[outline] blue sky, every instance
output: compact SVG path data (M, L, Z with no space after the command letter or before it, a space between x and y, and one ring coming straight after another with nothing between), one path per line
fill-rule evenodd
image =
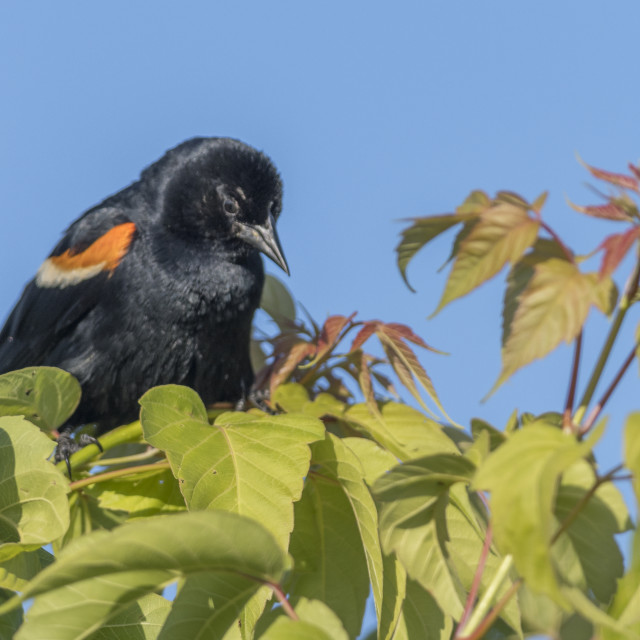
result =
M562 409L572 350L562 347L551 357L520 372L485 404L479 403L499 373L501 277L427 321L437 303L446 278L435 272L448 255L451 235L432 244L408 268L415 295L400 280L394 253L402 218L450 211L473 189L511 189L530 199L549 189L545 218L580 253L593 249L604 235L618 228L574 214L564 201L593 202L586 172L575 159L576 151L589 163L620 172L640 158L636 69L639 5L635 2L396 2L206 2L22 2L7 0L0 5L0 184L3 236L0 257L0 317L7 314L23 287L69 223L90 206L130 183L168 148L193 135L235 136L267 152L279 167L285 183L284 211L278 229L292 273L286 284L318 321L335 312L406 323L433 345L452 354L447 358L426 353L422 359L450 415L463 425L476 415L502 428L513 408L535 412ZM626 414L639 408L638 368L635 362L609 408L610 428L598 452L604 469L613 466L621 455L620 428ZM598 352L608 321L596 318L585 339L585 361ZM618 363L628 350L638 315L634 308L625 326L627 345L616 352Z

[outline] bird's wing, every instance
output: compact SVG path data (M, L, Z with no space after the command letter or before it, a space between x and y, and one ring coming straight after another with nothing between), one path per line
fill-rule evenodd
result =
M69 227L63 238L40 267L34 279L26 286L22 295L0 332L0 372L41 364L47 361L48 356L62 338L70 334L84 316L94 308L109 285L110 277L133 245L136 235L136 225L117 209L101 207L88 212Z

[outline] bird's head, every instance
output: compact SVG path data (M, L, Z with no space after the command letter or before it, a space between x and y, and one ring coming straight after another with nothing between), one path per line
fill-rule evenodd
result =
M288 274L289 270L276 231L276 225L282 206L282 182L274 165L266 155L239 141L227 138L200 138L187 141L169 152L163 160L167 170L162 172L166 177L161 204L163 224L173 233L187 237L194 242L210 241L254 248L266 255Z

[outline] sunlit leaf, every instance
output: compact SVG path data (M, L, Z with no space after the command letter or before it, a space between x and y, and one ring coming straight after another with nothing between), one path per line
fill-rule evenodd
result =
M137 640L154 640L158 638L161 630L171 609L171 603L164 598L154 593L150 593L131 604L112 618L97 631L89 636L88 640L122 640L127 637Z
M458 455L441 454L414 460L397 466L377 480L373 488L374 495L382 504L380 515L381 539L385 553L394 553L403 565L409 576L418 582L433 595L441 609L456 619L460 618L464 601L462 585L449 562L445 542L448 538L446 512L448 487L457 482L469 482L475 468L469 460Z
M539 421L513 433L505 443L492 453L478 470L474 480L474 488L491 491L491 508L495 539L502 553L513 555L516 566L531 588L547 595L563 607L567 602L561 593L551 555L551 541L556 529L553 507L557 491L557 482L560 474L588 454L603 430L604 424L596 428L585 442L581 442L544 422Z
M640 183L636 177L623 174L615 173L593 167L584 162L578 157L579 162L595 177L602 180L619 187L636 191L640 191L639 185Z
M590 306L603 304L603 291L598 284L599 280L597 274L582 274L574 264L567 261L553 258L534 265L534 273L518 296L517 304L502 351L502 371L491 392L491 393L516 371L527 364L548 354L563 341L570 342L579 334L586 319Z
M0 375L0 415L10 416L21 415L44 430L51 431L64 424L77 407L80 399L81 391L79 383L71 374L53 367L31 367Z
M324 441L314 443L312 447L314 470L339 483L352 508L364 550L377 613L381 613L382 601L383 565L378 534L378 515L376 507L364 479L364 470L358 458L339 438L327 433Z
M457 446L444 431L442 425L409 406L394 402L387 402L381 408L382 419L374 417L364 404L352 405L343 416L347 420L362 430L401 460L406 460L421 456L442 453L459 453Z
M401 232L402 238L396 249L397 255L397 263L404 281L409 288L414 291L407 279L406 271L409 263L416 253L429 242L436 237L453 226L465 220L466 215L456 214L447 214L443 215L411 219L413 224Z
M507 262L516 262L535 241L539 227L539 222L528 215L526 209L509 203L501 203L486 210L461 244L439 304L435 311L434 315L450 302L465 295L499 272Z
M594 205L580 206L568 201L568 203L575 211L594 217L607 220L622 221L629 222L630 217L625 210L615 202L611 201L601 205Z
M23 552L6 561L0 563L0 588L10 589L14 591L21 591L38 573L51 564L54 560L54 556L43 548L40 548L30 552Z
M301 499L295 503L295 527L291 537L290 552L295 562L290 584L291 600L294 606L301 597L321 600L337 614L350 637L356 637L360 631L367 598L370 590L367 563L360 533L352 506L340 485L332 478L313 472L307 479Z
M424 640L450 640L453 629L453 621L450 616L445 616L432 595L417 582L407 578L406 585L406 594L402 607L402 614L393 640L413 640L417 638Z
M314 365L332 351L339 342L342 332L350 323L355 315L354 313L347 317L340 315L331 316L325 322L318 338L316 349L313 359L307 366L310 367Z
M601 244L599 248L605 250L599 272L600 276L603 277L611 275L623 259L640 236L640 227L635 226L622 233L608 236Z
M25 623L16 636L16 640L33 640L45 638L49 640L84 638L87 634L126 610L130 603L180 577L195 575L202 580L232 576L253 591L265 583L276 584L281 580L286 556L271 535L255 521L232 513L216 511L154 517L125 524L111 532L100 531L87 535L65 549L51 566L39 573L22 594L22 599L35 598L28 612ZM233 602L234 591L230 589L220 607L238 613L242 603ZM213 636L224 629L208 628ZM179 605L176 601L173 611L179 613Z
M219 415L213 426L208 422L204 405L193 389L171 385L151 389L141 399L141 419L146 440L166 453L190 510L223 509L252 517L263 524L285 549L293 523L293 502L300 497L304 477L309 469L310 453L308 443L324 437L324 428L321 422L313 418L297 415L255 415L237 412Z
M29 551L53 541L64 533L69 525L69 507L66 495L69 490L69 484L63 473L47 460L54 448L54 443L33 424L20 416L0 417L0 515L0 561L5 561L24 551Z
M260 640L348 640L349 638L340 620L336 615L326 604L319 600L311 600L302 597L295 608L299 620L295 621L281 614L270 627L260 636Z

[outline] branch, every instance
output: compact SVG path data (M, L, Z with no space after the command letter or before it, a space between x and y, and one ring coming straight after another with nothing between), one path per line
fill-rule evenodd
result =
M473 582L466 601L463 613L454 636L454 640L458 638L458 633L464 629L473 609L479 589L487 558L489 554L492 538L492 526L490 521L486 528L485 538L478 565L474 577Z
M582 340L583 333L581 329L576 340L574 354L570 383L567 395L563 417L563 429L565 432L572 433L574 432L574 427L572 417L579 366L581 354Z
M110 471L103 473L93 475L70 483L70 490L76 491L87 486L120 477L135 474L152 470L170 469L169 461L165 461L144 465L139 465Z

